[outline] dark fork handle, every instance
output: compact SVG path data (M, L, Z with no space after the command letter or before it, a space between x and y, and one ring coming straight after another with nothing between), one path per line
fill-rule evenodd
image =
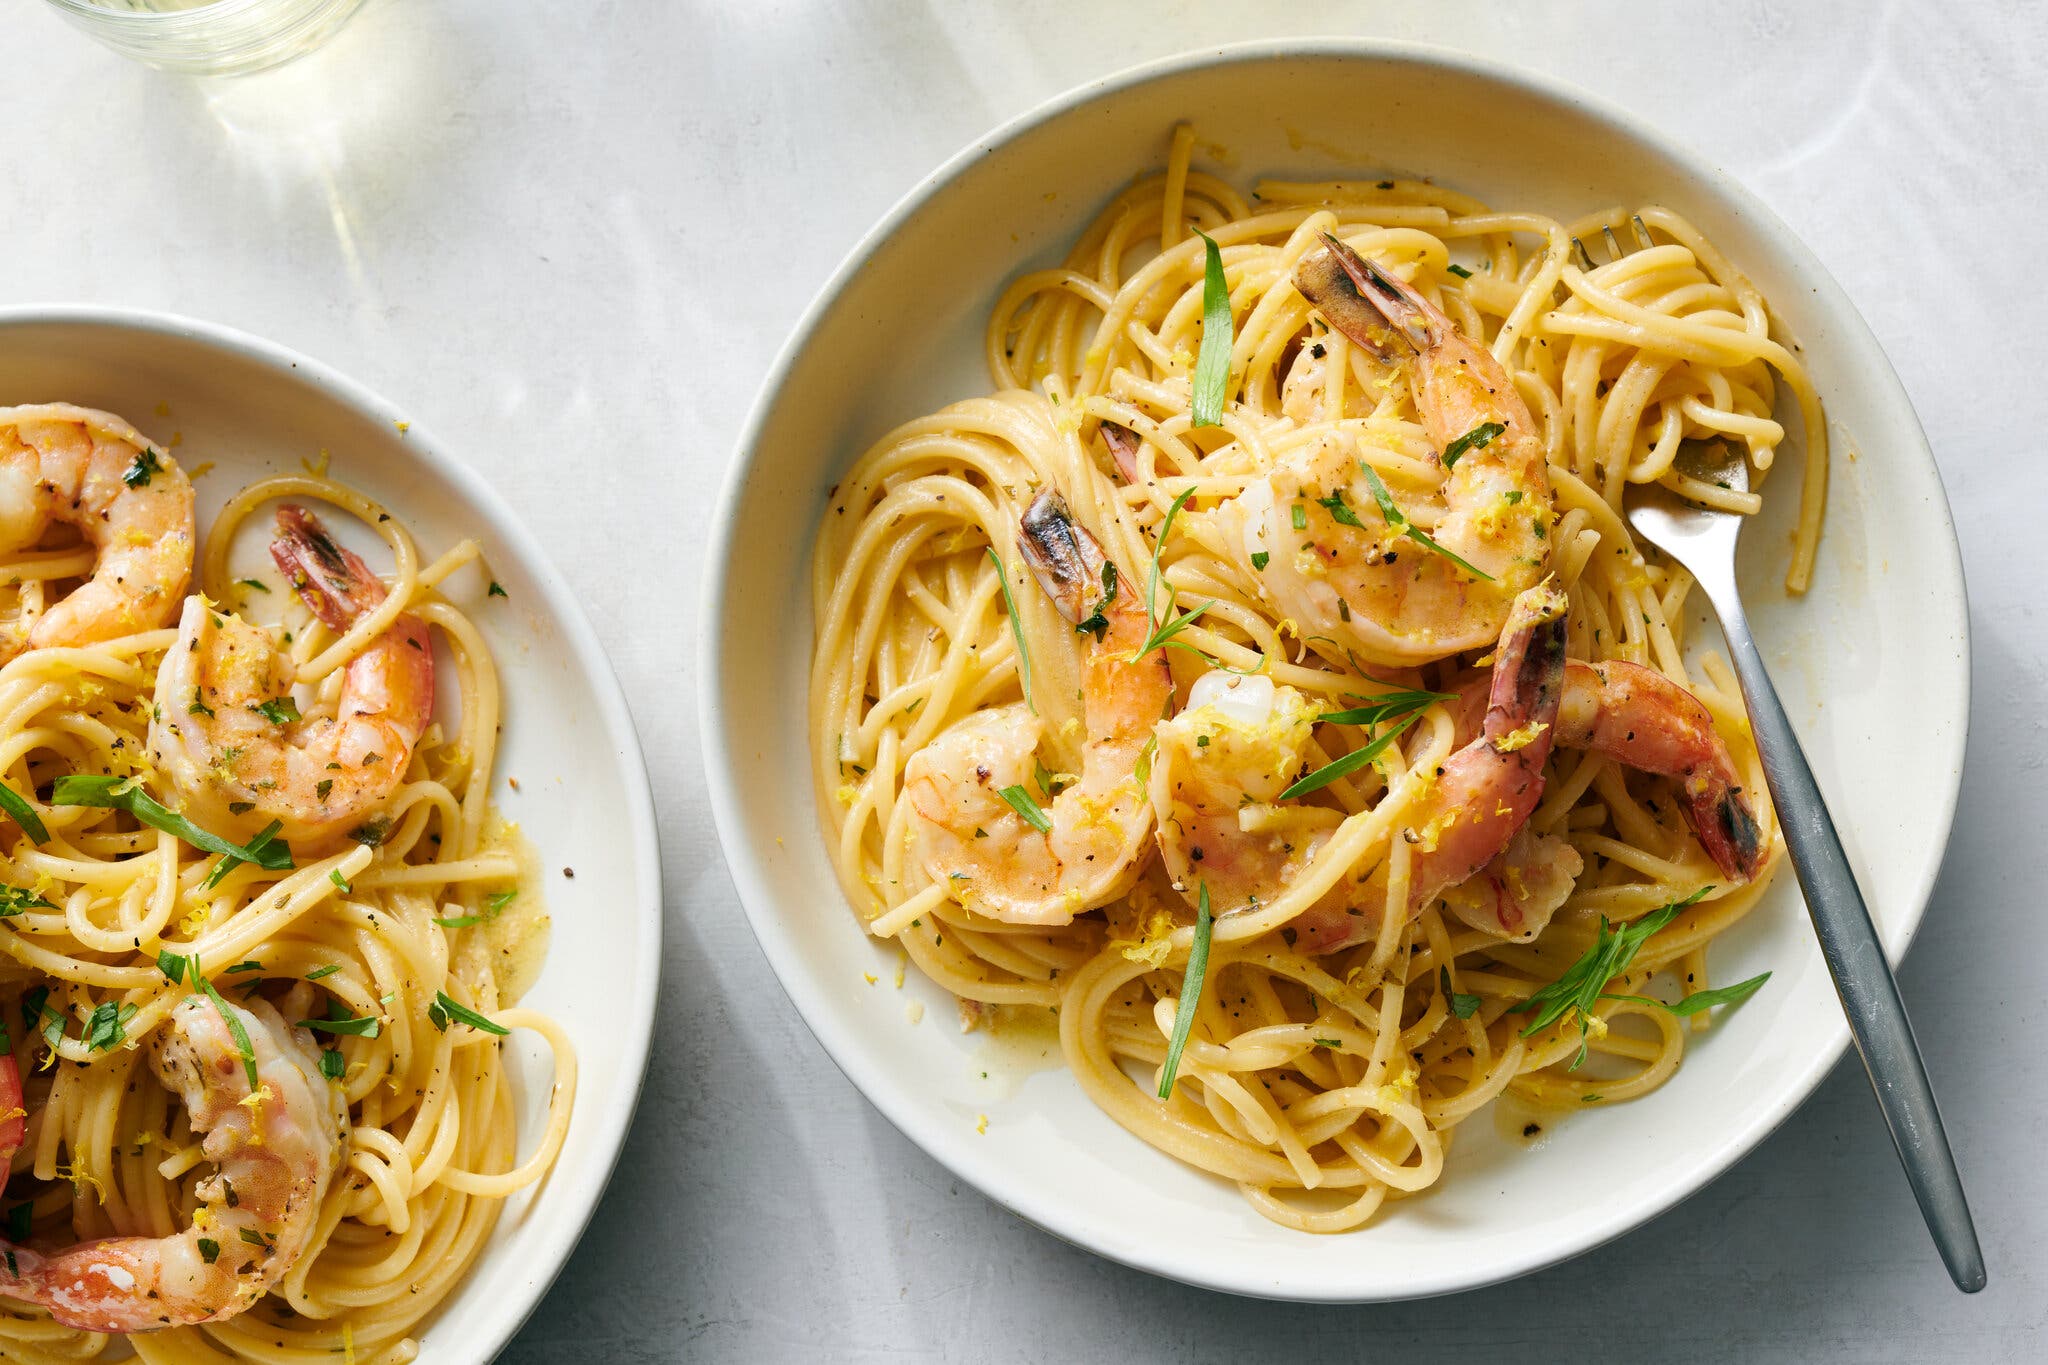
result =
M1757 649L1740 606L1718 605L1771 794L1796 874L1858 1050L1924 1218L1955 1284L1966 1293L1981 1290L1987 1282L1986 1268L1958 1172L1921 1055L1898 988L1821 793Z

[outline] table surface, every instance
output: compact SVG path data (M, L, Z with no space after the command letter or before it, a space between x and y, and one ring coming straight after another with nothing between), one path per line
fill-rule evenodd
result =
M2048 1359L2048 1185L2039 1155L2048 1096L2048 921L2033 904L2048 751L2048 630L2038 598L2048 481L2038 408L2048 290L2035 267L2048 200L2036 150L2048 121L2048 10L1961 3L1916 18L1898 3L1560 4L1325 3L1312 7L1042 0L987 4L782 2L546 5L375 0L329 49L294 67L241 82L196 82L143 70L103 52L31 0L0 6L0 138L12 186L0 208L0 302L91 301L194 313L306 350L402 403L486 470L581 594L619 672L649 754L663 830L668 990L644 1099L615 1180L570 1266L504 1360L1314 1358L1371 1343L1414 1361L1476 1357L1838 1361ZM952 1179L869 1108L812 1041L755 948L719 855L705 799L694 697L701 538L696 534L768 361L810 295L863 230L934 165L983 131L1067 87L1172 51L1291 32L1373 33L1461 46L1550 72L1627 105L1754 187L1828 263L1885 343L1928 430L1954 506L1972 591L1976 714L1955 834L1927 923L1901 975L1978 1214L1992 1285L1976 1299L1954 1293L1931 1252L1861 1073L1850 1060L1754 1156L1672 1214L1571 1264L1454 1301L1324 1310L1228 1300L1111 1266L1022 1224ZM593 432L649 487L629 497L590 475ZM782 1207L787 1189L814 1192L815 1207ZM648 629L652 593L675 615Z

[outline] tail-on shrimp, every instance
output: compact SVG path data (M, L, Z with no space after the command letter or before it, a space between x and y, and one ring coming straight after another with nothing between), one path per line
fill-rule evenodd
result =
M150 728L151 757L181 793L188 812L209 828L249 838L271 820L282 822L281 838L313 847L372 829L407 767L415 744L432 717L434 668L427 628L417 616L402 612L347 665L334 718L277 721L274 702L290 693L295 674L265 632L194 597L186 603L177 641L163 660L156 687L159 709ZM272 557L321 622L341 632L382 604L387 592L360 557L333 541L315 516L294 504L279 507Z
M176 463L118 416L63 403L0 408L0 552L10 553L34 546L53 521L74 526L97 553L92 576L41 615L26 635L0 635L0 662L24 649L87 644L161 626L169 620L189 581L195 548L194 499L190 482Z
M1567 747L1594 750L1639 771L1673 779L1681 794L1680 810L1708 856L1725 876L1747 882L1761 870L1766 852L1758 822L1743 794L1733 759L1703 704L1689 691L1656 670L1618 659L1597 663L1569 662L1558 717L1557 743Z
M1336 329L1385 363L1414 359L1413 398L1444 475L1438 495L1395 500L1437 544L1489 577L1484 579L1408 537L1383 514L1349 436L1328 436L1282 455L1271 471L1219 510L1219 523L1239 548L1267 600L1311 636L1322 634L1350 646L1368 661L1395 667L1421 664L1493 642L1517 596L1546 574L1551 506L1543 442L1511 378L1489 352L1462 334L1438 307L1333 237L1327 249L1302 260L1294 283Z
M1035 498L1021 520L1018 549L1061 615L1077 627L1100 616L1107 624L1089 644L1082 691L1086 737L1079 780L1047 801L1028 793L1044 722L1023 703L982 711L959 721L910 758L905 767L905 789L914 809L914 851L930 876L974 912L1011 922L1058 925L1124 894L1138 874L1151 828L1151 808L1133 775L1141 753L1171 697L1172 684L1163 650L1133 657L1150 635L1150 623L1128 575L1117 570L1093 535L1075 523L1063 499L1048 491ZM1002 793L1023 791L1026 810L1035 807L1044 827L1026 818Z
M150 1059L157 1076L184 1101L190 1126L217 1171L196 1188L200 1206L185 1231L163 1238L117 1237L85 1242L52 1254L0 1242L0 1294L42 1305L65 1326L96 1332L128 1333L229 1318L252 1306L294 1264L305 1248L346 1141L348 1118L339 1090L321 1076L319 1047L262 999L240 1005L194 997L175 1007ZM257 1083L253 1088L229 1018L234 1019L252 1046Z
M1164 863L1176 884L1192 900L1203 883L1219 913L1272 901L1307 868L1343 817L1331 808L1278 801L1300 770L1315 714L1296 691L1256 676L1239 680L1217 671L1196 681L1187 709L1158 727L1159 747L1150 782ZM1483 869L1546 894L1555 877L1540 875L1556 856L1549 845L1510 844L1539 799L1558 706L1564 644L1563 594L1546 585L1522 594L1503 632L1481 733L1446 760L1412 818L1408 905L1411 911ZM1376 931L1388 888L1384 862L1362 883L1342 879L1293 921L1297 945L1320 953L1358 941ZM1565 893L1580 868L1566 846Z

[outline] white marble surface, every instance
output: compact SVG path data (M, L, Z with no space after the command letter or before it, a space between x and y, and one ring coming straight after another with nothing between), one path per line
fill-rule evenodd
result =
M1316 1359L1399 1353L1404 1360L2037 1360L2048 1356L2048 1049L2048 919L2037 903L2047 754L2048 626L2038 599L2048 481L2042 434L2041 134L2048 128L2048 15L2016 4L1651 6L1629 3L1196 3L689 0L651 4L376 0L329 51L272 76L218 86L159 76L104 54L31 0L0 5L1 302L84 300L172 309L243 327L312 353L404 403L492 475L586 599L646 737L664 825L668 1001L639 1118L616 1180L570 1268L505 1359ZM860 232L926 171L984 129L1077 82L1174 50L1288 31L1378 33L1464 46L1549 71L1622 102L1722 163L1761 193L1826 259L1885 342L1930 432L1961 526L1974 603L1975 723L1956 834L1928 923L1902 975L1978 1211L1992 1287L1965 1300L1942 1277L1853 1061L1749 1161L1673 1214L1573 1264L1461 1299L1366 1309L1287 1308L1212 1297L1102 1263L1023 1225L953 1182L866 1106L806 1034L753 945L718 855L702 793L693 672L702 521L763 368L805 301Z

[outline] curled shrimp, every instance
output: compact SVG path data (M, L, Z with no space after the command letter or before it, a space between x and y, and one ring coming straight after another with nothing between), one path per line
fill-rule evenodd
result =
M66 403L0 408L0 554L33 548L54 521L74 527L96 551L91 576L39 616L27 632L0 634L0 662L25 649L88 644L162 626L170 619L189 582L195 547L193 487L178 464L119 417Z
M195 597L186 602L176 642L165 656L156 685L158 707L150 728L150 757L180 793L188 813L208 828L247 838L273 820L283 823L281 837L296 845L316 846L373 833L432 714L435 672L426 625L411 613L401 613L346 666L334 716L300 720L276 704L290 694L296 671L266 632ZM378 608L387 592L360 557L335 543L312 513L290 504L279 507L271 557L320 620L339 633Z
M1344 817L1331 808L1280 801L1281 794L1299 773L1317 711L1295 691L1259 676L1232 681L1219 671L1196 681L1188 708L1158 727L1159 747L1151 784L1163 861L1174 881L1191 899L1199 880L1225 912L1275 899L1313 861ZM1408 902L1410 912L1501 859L1540 798L1558 704L1565 634L1563 594L1547 584L1523 593L1504 628L1481 732L1445 760L1412 816ZM1293 922L1297 945L1321 953L1362 940L1376 930L1389 888L1384 860L1362 882L1343 878ZM1534 881L1535 864L1550 850L1526 845L1518 853Z
M1335 329L1386 364L1413 364L1412 390L1442 483L1429 493L1385 490L1348 433L1325 436L1282 453L1271 470L1218 510L1219 524L1250 568L1262 594L1307 637L1332 638L1374 664L1409 667L1489 644L1498 636L1515 599L1547 573L1551 504L1544 448L1528 410L1501 364L1423 296L1331 236L1327 249L1303 258L1294 283ZM1406 533L1402 517L1449 554L1435 552ZM1380 507L1380 492L1389 491L1399 516L1390 519ZM1295 365L1320 365L1311 349Z
M1022 703L976 712L943 731L905 765L905 790L913 808L913 849L928 874L968 909L1008 922L1059 925L1126 892L1138 875L1151 831L1151 808L1133 775L1156 722L1171 699L1172 684L1163 650L1138 655L1152 628L1128 575L1120 571L1057 494L1045 491L1032 502L1021 519L1018 549L1060 614L1073 625L1102 620L1087 646L1082 689L1085 737L1079 777L1055 796L1031 789L1043 720Z
M242 1006L193 996L175 1007L153 1047L150 1064L163 1084L182 1098L191 1130L217 1171L197 1186L199 1205L187 1229L164 1238L116 1237L92 1240L51 1253L0 1242L0 1294L41 1305L65 1326L96 1332L130 1333L230 1318L252 1306L295 1263L310 1241L321 1203L347 1142L348 1118L341 1091L321 1076L319 1048L307 1033L291 1028L273 1006L259 998ZM249 1039L254 1062L246 1064L230 1018Z

